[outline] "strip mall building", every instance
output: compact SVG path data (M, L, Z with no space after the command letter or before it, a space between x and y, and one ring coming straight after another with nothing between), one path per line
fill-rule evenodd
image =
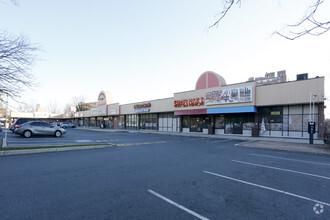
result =
M256 78L242 83L227 85L223 77L213 72L204 72L197 81L195 90L176 93L170 98L121 105L117 103L112 103L110 93L102 91L98 96L97 107L92 110L72 113L69 118L73 122L80 126L104 127L110 129L140 129L175 132L201 132L209 134L257 136L268 136L285 137L308 138L308 121L316 121L316 133L314 138L322 139L324 131L324 77L320 77L309 79L305 77L301 80L286 82L285 71L279 71L276 78L274 74L261 79Z

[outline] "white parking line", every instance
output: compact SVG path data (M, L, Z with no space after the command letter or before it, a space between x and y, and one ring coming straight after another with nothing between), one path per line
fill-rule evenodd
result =
M181 205L161 195L149 189L148 192L167 202L175 206L196 217L203 220L207 220L209 219L205 217L189 209L188 209Z
M251 143L256 142L258 141L256 140L253 140L249 141L243 142L236 144L234 145L237 146L238 146Z
M230 141L232 140L219 140L217 141L213 141L207 142L211 144L217 143L221 143Z
M277 192L288 195L302 199L310 201L317 203L319 203L330 207L330 203L328 203L317 200L302 196L292 193L284 191L269 187L260 185L253 183L241 180L226 176L215 173L210 172L206 171L202 171L204 172L208 174L209 174L220 177L224 178L238 182L254 186L265 189Z
M330 180L330 177L323 176L314 174L308 173L297 171L286 169L275 167L269 166L258 164L257 164L246 162L236 160L232 160L232 162L241 163L243 164L257 166L267 168L283 171L295 173L311 176L315 177L322 178Z
M255 154L251 153L250 155L262 157L265 157L277 159L287 160L299 162L308 163L322 165L330 166L330 164L328 163L323 163L308 161L295 159L280 157L265 155L259 154Z
M93 142L90 140L74 140L77 142L82 142L80 143L89 142Z

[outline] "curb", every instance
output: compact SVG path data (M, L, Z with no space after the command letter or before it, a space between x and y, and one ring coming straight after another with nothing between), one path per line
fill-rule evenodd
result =
M102 145L98 146L91 146L73 147L65 147L53 148L37 149L19 150L12 150L0 151L0 156L7 156L13 155L30 154L41 153L56 152L71 151L78 150L82 150L99 149L108 148L115 146L113 145Z
M80 127L75 129L84 130L96 131L109 132L121 132L136 133L147 134L168 135L174 136L191 137L203 138L218 139L226 139L244 141L268 141L272 142L291 143L295 143L308 144L309 140L305 138L301 138L287 137L286 138L280 137L255 137L247 136L225 135L214 134L213 135L201 133L201 134L192 133L174 132L151 131L145 130L125 130L127 129L117 130L119 129L114 130L105 128L106 129L94 128L82 128ZM314 140L314 145L322 145L325 143L320 143L324 140L315 139L317 140Z
M305 154L319 156L323 156L330 157L330 153L315 152L303 150L298 150L290 148L291 149L286 149L272 148L268 148L256 146L252 146L246 145L245 144L253 143L254 142L259 142L257 141L250 141L248 142L241 143L239 144L235 144L236 147L246 148L250 148L266 150L277 151L293 153Z

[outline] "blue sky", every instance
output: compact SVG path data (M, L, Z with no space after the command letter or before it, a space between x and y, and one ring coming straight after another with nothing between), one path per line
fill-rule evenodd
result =
M32 42L40 45L42 50L39 54L40 61L34 66L33 71L40 85L33 91L27 91L21 100L38 103L46 107L51 101L63 107L75 96L85 96L87 101L96 101L99 91L106 90L111 92L114 102L126 103L170 97L175 93L194 89L197 79L203 72L210 70L222 75L229 84L246 81L250 77L262 76L267 72L286 70L290 80L294 80L297 74L308 72L310 77L326 76L326 94L329 98L330 62L330 33L317 37L305 37L291 42L271 33L277 30L282 30L286 24L295 23L304 15L312 0L262 0L254 1L242 0L242 4L234 6L217 28L210 29L206 28L215 21L217 13L222 9L222 0L160 0L154 1L148 0L134 1L130 0L116 1L109 0L91 1L80 0L62 1L21 0L19 8L9 3L0 4L0 28L15 34L23 33L29 37ZM328 19L329 0L320 14ZM330 102L327 112L329 118Z

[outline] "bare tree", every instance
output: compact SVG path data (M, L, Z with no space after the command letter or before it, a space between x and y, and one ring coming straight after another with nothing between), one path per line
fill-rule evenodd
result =
M323 34L330 30L330 21L320 21L315 18L317 11L321 6L324 0L314 0L305 16L298 22L296 24L288 25L287 26L288 31L285 32L275 31L274 34L277 34L289 40L293 40L305 35L309 35L318 36ZM223 19L234 4L241 4L241 0L224 0L223 10L219 13L219 17L209 28L217 27L221 21Z
M47 109L48 109L50 113L56 114L60 113L60 109L57 102L56 101L52 101L48 103Z
M35 52L39 49L32 45L27 38L22 35L15 37L10 36L6 31L0 31L0 91L4 94L6 94L15 101L22 94L25 88L32 88L35 84L35 80L31 72L31 68L34 63L35 59Z
M37 105L35 101L33 99L29 104L25 103L22 103L18 105L17 110L19 112L23 112L32 113L37 111Z
M325 0L317 0L310 6L310 10L309 11L298 23L292 25L288 25L286 26L290 29L288 33L281 33L277 31L275 33L287 39L292 40L301 37L305 35L309 35L318 36L323 34L330 30L330 21L318 21L315 17L317 11L321 5L324 1Z
M63 113L70 113L71 111L72 104L67 103L65 106L63 111L65 112Z
M36 58L36 53L39 49L38 47L30 43L29 39L22 34L18 36L13 36L4 30L0 30L0 93L8 95L13 100L17 101L20 96L26 88L31 88L35 86L35 80L31 72L31 68L35 62ZM18 6L18 0L11 0L12 3ZM0 3L4 3L4 1L0 1Z
M72 98L72 105L76 107L76 111L84 111L85 109L83 107L84 101L85 103L85 98L84 96L80 96L78 97L76 96Z

